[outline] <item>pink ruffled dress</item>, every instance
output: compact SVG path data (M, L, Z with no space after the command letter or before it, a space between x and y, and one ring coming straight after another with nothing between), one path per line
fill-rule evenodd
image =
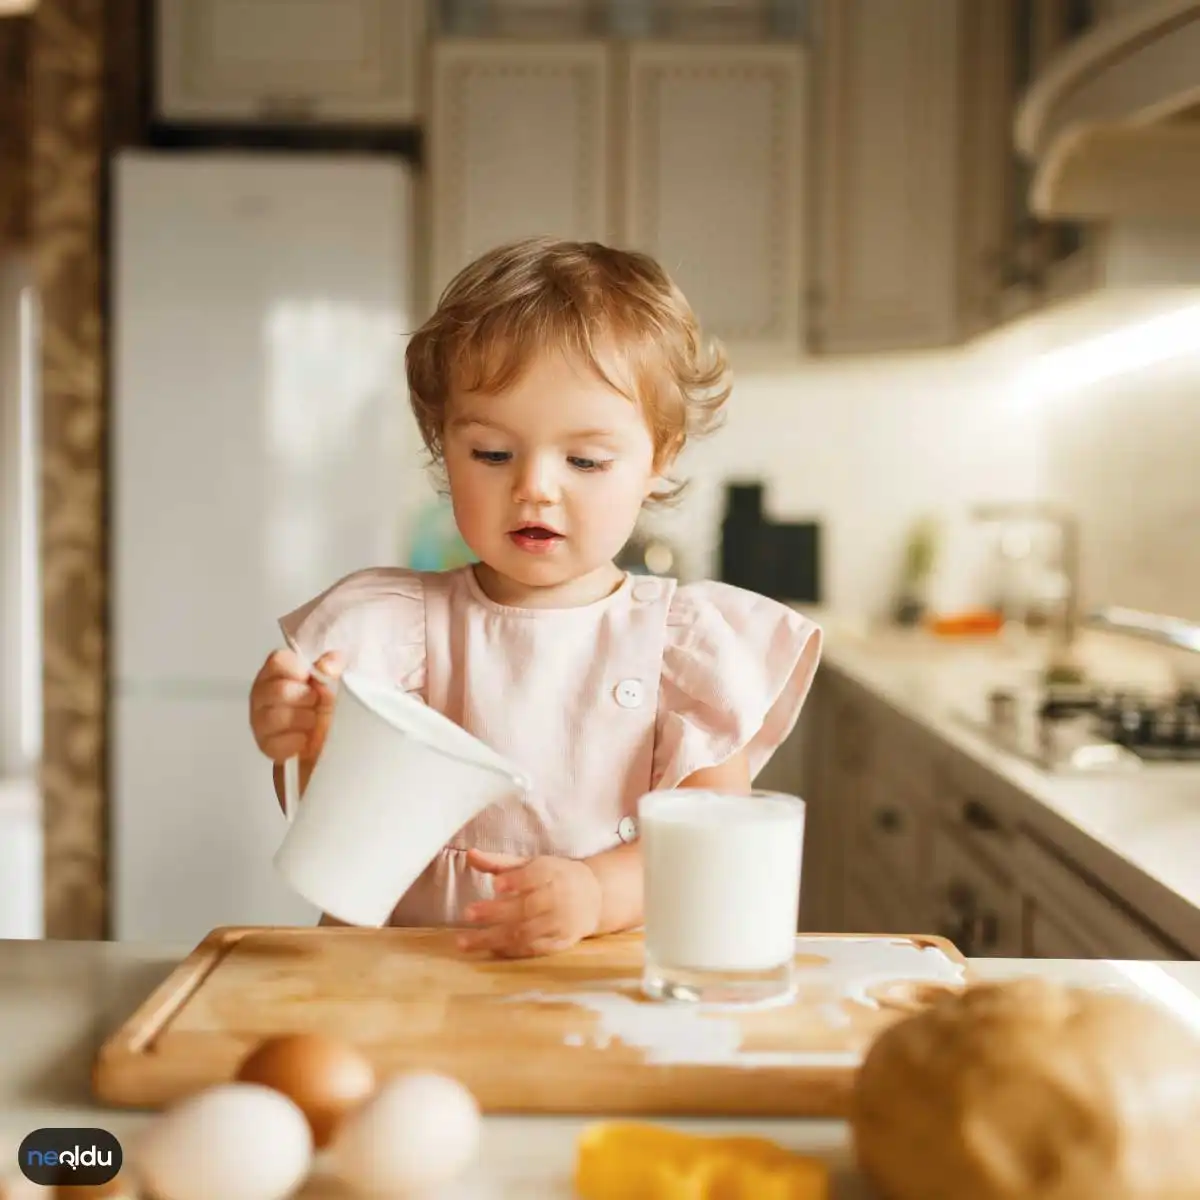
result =
M561 609L508 608L487 598L470 566L442 573L383 567L354 573L279 621L284 632L312 661L331 649L346 655L347 667L390 680L442 713L524 769L534 782L527 798L487 809L458 832L397 904L390 925L462 925L465 906L491 895L491 880L465 863L469 848L523 855L591 856L622 843L643 793L674 787L693 773L745 751L753 779L794 727L818 666L822 640L818 625L775 600L716 581L680 585L675 580L628 575L616 592L591 605Z

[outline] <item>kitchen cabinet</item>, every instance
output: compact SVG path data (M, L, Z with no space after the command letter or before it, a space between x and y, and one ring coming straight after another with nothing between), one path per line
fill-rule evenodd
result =
M1023 952L1026 957L1109 958L1143 960L1170 960L1190 957L1136 914L1129 911L1115 898L1107 895L1066 859L1030 836L1020 837L1014 858L1026 895L1026 926Z
M935 932L950 939L967 957L1020 957L1022 952L1023 917L1022 895L1014 879L994 863L981 857L942 824L933 830L930 879Z
M995 321L1009 321L1081 295L1092 289L1098 281L1101 228L1081 222L1044 220L1031 210L1030 193L1036 168L1013 146L1012 121L1022 98L1055 56L1097 21L1111 14L1109 9L1093 0L994 0L1003 6L1006 28L996 34L1006 49L1007 76L1003 84L1003 104L1008 115L1003 152L1006 169L1004 240L997 262Z
M1035 902L1029 906L1023 956L1033 958L1070 959L1091 959L1106 957L1099 950L1096 942L1087 931L1082 930L1073 920Z
M1028 831L1018 816L1011 785L826 662L818 675L803 716L805 744L787 774L798 779L808 807L801 929L853 933L934 933L949 938L967 956L1174 959L1188 957L1146 919Z
M859 878L852 886L860 889L868 879L887 896L888 914L884 932L912 933L930 929L933 918L928 887L932 779L930 761L923 744L913 738L910 725L881 704L867 710L861 718L872 731L869 738L874 757L850 812L852 828L849 844L852 865Z
M832 355L956 346L1027 313L1077 296L1099 285L1098 229L1085 223L1040 220L1029 208L1029 190L1034 172L1013 147L1013 119L1022 95L1048 61L1108 10L1085 0L824 0L814 52L814 197L812 205L809 340L813 354Z
M664 3L659 0L431 0L435 27L439 35L535 38L566 38L587 36L654 37L690 41L728 42L794 38L803 32L807 5L788 0L692 0Z
M685 45L644 42L630 46L625 101L627 127L622 168L624 215L619 239L625 246L654 255L674 277L711 334L740 349L740 363L756 353L797 355L801 351L802 312L804 181L802 169L805 61L793 45Z
M963 84L963 117L965 132L958 146L962 164L956 179L958 219L956 295L958 339L966 340L989 332L1002 321L1010 251L1009 233L1015 203L1025 204L1024 194L1016 198L1013 165L1012 133L1014 57L1016 53L1014 16L1019 0L974 0L962 14L964 60L968 67Z
M425 4L407 0L340 0L335 4L301 0L157 0L156 116L162 121L248 123L412 124L420 115L421 73L425 42Z
M437 42L432 57L432 104L429 145L431 248L429 301L431 305L456 272L485 250L518 237L543 234L582 240L611 240L615 234L612 199L609 53L602 42L508 42L464 39Z
M857 899L849 869L853 865L852 817L875 766L875 732L852 685L831 672L816 680L806 708L812 722L813 752L809 757L812 767L806 771L804 794L808 805L802 911L805 928L816 931L844 931Z
M956 340L957 176L964 103L961 44L965 5L961 0L834 0L823 4L815 69L818 87L816 122L817 171L815 282L810 330L814 351L826 354L904 349L949 344Z
M534 232L605 241L656 255L684 290L708 332L739 352L740 360L797 356L801 346L804 83L804 51L796 44L681 45L669 42L535 41L447 39L434 45L430 146L431 299L470 258L499 241Z
M832 690L838 679L818 674L797 724L753 782L756 788L779 791L798 797L805 802L805 831L799 921L799 930L822 931L834 927L827 918L832 905L841 901L840 881L831 879L831 860L840 845L836 813L826 784L831 739L826 732L831 723Z
M905 927L906 922L898 918L897 909L884 884L867 870L852 870L847 877L841 931L852 933L899 934L905 935L926 932L925 928Z
M924 761L905 724L836 672L819 672L802 718L805 739L798 776L808 811L801 913L803 929L818 931L914 933L930 929L926 887L928 802Z

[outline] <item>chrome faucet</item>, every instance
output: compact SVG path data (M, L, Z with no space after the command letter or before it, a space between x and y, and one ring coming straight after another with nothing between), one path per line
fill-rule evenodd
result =
M1200 654L1200 624L1178 618L1115 606L1110 606L1098 609L1088 615L1086 622L1091 627L1135 637L1173 648L1182 649Z
M994 523L1020 519L1046 522L1058 528L1060 540L1060 565L1065 583L1058 633L1061 649L1067 654L1073 649L1079 625L1080 589L1080 541L1078 520L1072 512L1050 501L1031 501L991 502L976 505L971 510L971 516L976 521Z

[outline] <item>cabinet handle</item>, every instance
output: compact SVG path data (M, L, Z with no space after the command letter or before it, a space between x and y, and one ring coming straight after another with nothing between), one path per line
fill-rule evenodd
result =
M875 824L883 831L889 833L899 832L902 828L904 823L900 812L893 808L875 810Z
M963 822L969 827L982 832L998 832L1001 828L1000 824L988 808L978 801L973 799L965 802L962 807L961 812Z
M991 949L998 943L999 923L997 914L991 911L971 915L968 922L970 930L969 939L973 947L980 949Z
M972 921L957 914L942 915L937 925L937 933L948 940L963 954L968 957L973 957L975 950L973 936Z

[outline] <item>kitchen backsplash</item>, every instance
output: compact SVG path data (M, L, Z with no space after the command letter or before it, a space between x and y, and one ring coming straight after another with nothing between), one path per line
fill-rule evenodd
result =
M738 376L724 429L688 452L681 466L691 483L681 507L657 519L656 526L682 546L687 570L697 574L714 572L725 481L753 477L765 482L767 514L779 520L817 520L822 523L824 604L843 610L877 615L891 606L905 537L913 521L926 513L946 516L951 529L975 500L1035 496L1040 485L1038 410L1016 404L1006 383L1016 365L1011 351L989 350L823 362L785 372Z
M1083 604L1121 604L1200 619L1200 491L1195 464L1200 460L1200 307L1193 351L1156 364L1129 365L1105 381L1083 382L1093 365L1090 340L1110 330L1137 330L1146 313L1131 302L1127 313L1117 301L1095 317L1064 314L1016 328L965 351L817 362L792 370L738 377L724 430L689 451L681 465L693 483L680 509L657 517L656 527L683 547L685 573L714 573L725 481L760 478L766 486L768 512L777 519L822 521L824 603L840 610L878 616L892 604L905 536L916 518L930 513L943 521L943 569L956 575L942 595L948 606L983 600L983 580L971 575L983 536L967 526L966 511L976 501L1052 497L1074 508L1081 522ZM1044 356L1065 348L1075 355L1063 378L1048 388Z
M1200 620L1200 309L1192 354L1057 395L1046 405L1046 476L1049 492L1078 510L1083 527L1082 574L1084 593L1091 600L1140 608Z

